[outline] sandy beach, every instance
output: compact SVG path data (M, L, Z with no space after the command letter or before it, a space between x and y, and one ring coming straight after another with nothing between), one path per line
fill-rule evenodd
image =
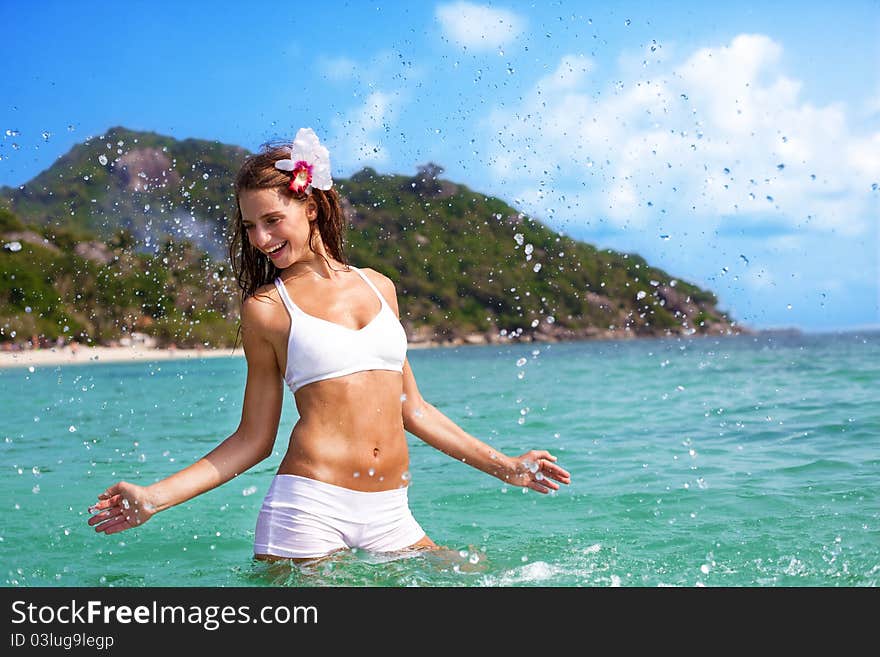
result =
M207 349L159 348L140 346L121 347L83 346L73 349L68 346L59 347L32 349L24 349L16 351L0 351L0 368L27 367L133 361L145 361L221 357L226 356L243 357L243 351L240 345L234 352L229 348L219 349Z
M230 348L212 349L160 348L140 345L111 347L103 346L78 346L75 350L66 345L62 347L53 347L34 349L23 349L15 351L0 351L0 369L9 368L116 362L147 361L223 357L244 357L243 349L240 344L234 351ZM430 348L439 345L426 343L410 343L408 349Z

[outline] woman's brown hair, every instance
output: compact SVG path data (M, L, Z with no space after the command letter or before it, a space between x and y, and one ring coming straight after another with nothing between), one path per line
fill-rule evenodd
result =
M259 153L249 156L243 163L235 179L234 187L236 208L229 233L228 252L237 283L241 291L241 302L254 295L261 286L274 281L280 271L268 257L250 244L243 222L240 204L240 196L243 191L276 188L302 203L310 198L314 200L317 210L317 219L310 224L309 248L315 253L313 242L318 232L328 255L348 266L343 246L346 221L339 197L335 189L323 190L312 188L310 193L294 193L288 189L292 174L275 168L275 162L290 157L289 145L269 143L262 146Z

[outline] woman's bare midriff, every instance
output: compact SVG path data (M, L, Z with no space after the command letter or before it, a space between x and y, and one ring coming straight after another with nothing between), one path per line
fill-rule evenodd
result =
M297 390L295 398L300 418L293 429L288 449L279 467L278 474L294 474L359 491L381 491L407 486L409 482L407 441L402 419L402 376L398 371L368 370L308 384Z

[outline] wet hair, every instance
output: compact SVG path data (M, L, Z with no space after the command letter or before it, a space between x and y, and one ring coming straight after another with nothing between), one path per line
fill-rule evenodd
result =
M263 145L258 153L250 156L243 162L234 182L235 210L229 232L228 253L236 280L241 292L242 303L262 286L275 280L280 271L268 257L251 244L244 228L240 204L241 193L248 190L279 189L284 194L300 202L314 201L318 218L310 223L309 248L315 254L314 242L319 235L327 254L347 267L348 262L344 252L345 217L338 194L334 188L324 191L313 187L309 193L295 193L289 190L291 174L274 167L276 161L290 157L289 144L279 143L269 143Z

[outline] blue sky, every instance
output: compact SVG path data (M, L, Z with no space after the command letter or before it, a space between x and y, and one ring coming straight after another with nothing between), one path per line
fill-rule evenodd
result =
M127 2L123 3L5 2L0 54L7 70L0 78L0 185L23 185L76 143L116 125L184 138L199 137L256 149L266 140L293 135L299 126L312 126L330 149L335 176L345 177L368 165L383 173L410 173L429 160L441 164L450 179L504 200L562 233L607 248L639 254L672 275L712 289L736 320L757 328L789 327L818 332L880 326L880 2L618 2L351 2L316 3L238 2Z

